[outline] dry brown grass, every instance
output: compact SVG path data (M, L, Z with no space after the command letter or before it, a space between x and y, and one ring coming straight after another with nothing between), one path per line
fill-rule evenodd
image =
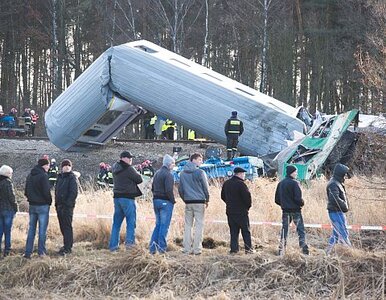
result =
M16 253L0 262L0 299L50 298L54 299L83 298L90 299L131 298L166 299L188 298L201 299L233 299L256 298L279 299L360 298L382 299L385 294L385 272L386 240L384 232L350 232L356 249L338 248L333 256L325 256L324 251L329 231L307 229L307 236L311 249L311 256L305 257L298 252L296 234L292 231L286 256L282 258L276 256L279 227L252 226L253 241L257 248L257 253L249 256L244 255L228 256L228 246L229 235L227 225L208 223L205 228L205 236L213 239L217 247L213 249L204 249L203 256L195 257L180 254L180 247L172 241L182 238L184 205L178 198L169 235L170 252L165 255L149 255L146 248L154 225L152 205L148 192L144 198L138 200L137 215L137 247L129 251L122 251L116 254L110 254L107 248L112 220L98 219L74 219L75 242L73 254L66 258L57 257L55 253L62 244L56 218L50 218L47 246L51 258L26 260L21 257L25 242L27 227L27 217L16 217L13 230L13 247ZM384 225L386 213L386 192L380 178L365 179L357 177L347 181L346 185L352 209L348 216L349 224ZM280 221L281 215L280 209L272 201L277 182L264 179L249 184L253 195L253 205L250 215L251 221ZM305 223L328 223L325 196L325 180L317 180L304 189L305 207L303 212ZM113 215L112 191L88 191L79 196L75 213L102 214ZM226 220L224 203L219 198L220 187L215 185L211 187L211 202L206 214L206 220Z

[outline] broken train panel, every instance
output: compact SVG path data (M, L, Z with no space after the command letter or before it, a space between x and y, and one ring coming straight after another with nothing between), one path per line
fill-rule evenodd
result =
M222 143L226 142L224 126L232 111L236 110L245 127L244 134L240 137L239 148L243 154L256 156L278 152L287 147L287 140L293 140L295 131L302 132L305 124L296 118L297 109L219 74L152 43L145 41L137 41L110 48L100 57L65 91L61 94L47 111L46 124L48 135L51 141L60 148L67 150L77 143L103 144L111 138L115 132L122 128L140 112L142 108L161 116L166 117ZM111 103L113 98L130 103L128 108L131 112L124 118L110 127L98 123L112 108ZM122 113L125 109L124 105L120 105Z
M290 164L296 166L298 170L298 180L309 180L316 176L321 170L331 154L338 146L343 147L339 143L352 122L355 121L355 128L358 122L359 111L355 109L348 112L338 115L330 117L323 121L315 125L305 137L294 143L286 149L279 153L275 159L278 167L278 173L281 177L285 177L286 166ZM347 143L344 148L347 150L351 144ZM339 149L339 157L343 154L341 149ZM337 162L337 157L332 160Z

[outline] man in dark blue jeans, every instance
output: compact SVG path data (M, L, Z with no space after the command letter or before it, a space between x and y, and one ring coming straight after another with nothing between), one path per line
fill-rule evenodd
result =
M43 256L47 254L45 245L46 241L46 235L49 218L49 212L52 201L50 190L50 185L47 174L50 164L48 159L43 158L39 159L38 163L31 171L26 180L25 195L29 203L29 228L27 237L25 253L24 257L30 259L32 254L37 224L39 221L38 250L38 255Z
M15 197L14 187L12 181L13 169L7 165L3 165L0 169L0 255L9 256L11 249L11 234L13 219L18 209ZM3 235L4 235L4 253L1 252L1 247Z
M174 180L171 171L176 163L170 155L165 155L163 159L163 165L160 170L158 170L154 176L152 186L154 211L156 218L156 225L152 234L149 246L149 250L151 254L155 254L158 249L158 253L165 253L167 249L167 236L175 203L175 199L173 191L174 185Z
M126 219L126 236L125 243L127 248L135 244L136 213L136 208L135 197L143 195L138 186L142 181L141 175L136 171L132 165L132 158L134 157L129 151L123 151L120 156L120 161L117 162L112 166L114 187L113 189L114 197L114 212L112 229L109 246L110 251L114 252L118 250L121 225L125 217Z
M304 224L301 212L301 208L304 206L304 202L302 198L302 194L299 183L295 180L297 176L297 170L295 166L289 165L286 168L286 177L278 184L275 195L275 203L282 207L282 223L281 238L279 248L279 255L283 255L286 247L289 225L292 221L296 226L297 233L299 237L299 245L302 249L302 253L308 255L309 253L308 245L306 244L305 235Z

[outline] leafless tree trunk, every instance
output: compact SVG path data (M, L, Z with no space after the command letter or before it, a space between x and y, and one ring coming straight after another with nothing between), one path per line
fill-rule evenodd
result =
M51 52L52 71L53 81L52 94L52 98L55 99L59 94L59 77L58 56L58 37L57 32L58 28L57 23L57 4L58 4L57 0L51 0L52 10L51 9L52 25L52 37L51 44L52 44L51 48L52 54Z
M261 75L260 92L265 93L267 92L267 58L268 36L268 13L271 2L271 0L264 0L264 2L263 3L259 2L263 5L263 40L262 49L261 70Z
M205 28L204 45L203 54L202 65L204 66L208 66L208 61L209 47L208 43L209 27L209 0L205 0Z

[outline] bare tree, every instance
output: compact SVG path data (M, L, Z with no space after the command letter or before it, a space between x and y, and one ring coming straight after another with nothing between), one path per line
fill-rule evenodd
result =
M150 0L154 5L153 11L156 15L166 26L167 31L170 35L172 42L172 50L176 53L180 53L185 32L184 26L185 18L187 17L188 13L195 4L197 0L168 0L164 1L160 0ZM192 20L189 25L187 31L194 24L198 17L202 9L199 9L196 15Z
M267 76L268 78L267 70L267 66L268 64L267 59L268 37L268 15L270 7L272 3L272 0L262 0L264 1L259 1L263 8L263 33L262 46L261 67L261 73L260 92L265 93L267 92Z
M208 66L208 61L209 47L208 43L209 27L209 0L205 0L205 28L204 45L203 54L202 65L204 66Z

